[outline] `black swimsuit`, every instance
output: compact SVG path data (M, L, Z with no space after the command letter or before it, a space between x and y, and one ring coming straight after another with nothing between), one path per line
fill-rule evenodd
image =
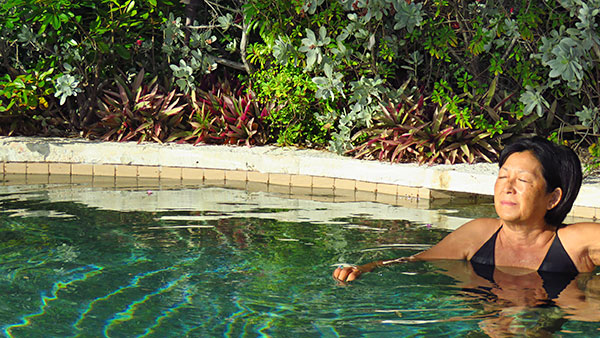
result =
M544 281L544 287L550 299L556 298L561 291L569 284L578 273L578 270L570 257L565 250L557 233L542 263L537 271ZM480 249L475 254L470 261L476 273L480 276L494 283L493 274L495 267L495 246L497 237L499 232L502 227L500 227Z

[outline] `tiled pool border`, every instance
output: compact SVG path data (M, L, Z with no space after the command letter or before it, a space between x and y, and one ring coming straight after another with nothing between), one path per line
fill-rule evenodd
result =
M438 166L434 167L383 163L356 160L316 151L265 148L203 147L190 147L186 145L169 145L93 142L79 139L75 140L34 138L12 138L2 137L0 141L0 175L35 175L43 182L51 183L54 179L71 182L79 181L87 177L93 177L117 180L129 178L143 181L198 182L243 188L249 184L258 184L270 189L292 194L304 191L308 194L341 196L337 200L369 200L391 204L403 203L407 200L429 200L457 196L488 196L495 174L486 167L479 171L472 171L477 166ZM589 196L598 196L598 187L589 185L582 188L582 194L570 214L571 217L594 219L600 218L599 199ZM160 157L144 160L151 165L141 163L140 156L147 157L148 153L169 151L183 156L180 161L176 156L163 156L168 165L154 165L160 162ZM318 168L319 163L335 168ZM115 146L121 156L114 156ZM173 164L178 161L183 163L179 166ZM260 170L247 170L243 168L255 168ZM321 175L309 174L321 171ZM82 154L89 149L91 154ZM47 175L47 180L41 178Z
M93 178L104 179L101 184L105 186L123 179L124 186L138 186L158 185L162 182L168 185L179 184L206 184L229 187L246 188L248 184L258 188L262 185L265 191L269 190L292 195L317 195L329 200L348 201L373 201L396 205L399 197L407 200L400 203L431 199L436 196L445 198L462 195L458 193L438 192L425 188L406 187L391 184L377 183L327 177L273 173L263 173L255 171L211 169L200 168L130 165L30 162L1 162L0 173L7 179L6 184L13 182L32 182L40 184L55 183L70 183L93 182Z

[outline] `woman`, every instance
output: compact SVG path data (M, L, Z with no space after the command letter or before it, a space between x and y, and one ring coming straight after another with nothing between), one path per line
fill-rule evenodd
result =
M360 266L340 267L333 272L334 279L344 282L351 281L379 266L417 260L468 260L480 271L490 267L506 267L536 270L540 273L546 272L575 274L579 272L592 272L600 263L600 223L579 223L568 225L562 223L570 210L577 195L582 181L581 165L577 156L572 150L539 137L534 137L520 140L506 147L501 154L499 161L500 170L494 188L494 204L499 219L483 218L470 221L451 233L430 249L410 257L404 257L392 260L374 262Z

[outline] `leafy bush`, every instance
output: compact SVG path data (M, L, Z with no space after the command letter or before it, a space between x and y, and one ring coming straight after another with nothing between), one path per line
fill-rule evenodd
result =
M53 71L51 81L58 99L59 109L70 129L81 130L95 119L96 102L103 89L115 76L130 73L131 69L139 69L141 65L157 75L164 69L160 54L156 53L162 34L157 28L167 19L163 11L173 7L174 3L169 0L131 1L120 0L78 1L59 0L55 1L0 0L0 53L3 61L0 65L0 73L7 73L16 76Z
M275 66L269 69L257 70L250 78L250 82L257 94L258 99L264 104L276 104L278 107L265 117L269 127L269 135L280 145L308 145L314 147L322 147L328 140L328 130L324 127L325 123L316 119L317 112L321 109L319 100L315 96L316 86L308 75L294 66Z
M122 138L246 144L276 143L328 148L340 153L363 146L362 139L381 138L370 144L388 144L391 136L383 130L411 128L414 137L432 142L427 148L407 148L423 154L418 161L470 161L492 156L488 149L467 152L450 147L435 157L441 147L457 142L497 144L519 133L535 133L562 140L595 137L600 129L598 102L600 39L598 27L600 4L597 0L547 0L542 7L528 1L509 1L299 0L188 1L154 0L139 2L121 0L67 1L0 0L0 75L0 131L4 134L62 133L82 130L117 111L138 111L136 129L122 130ZM156 100L186 100L180 122L165 133L144 128L131 134L147 122L131 102L141 100L160 110ZM425 104L424 114L406 118L405 123L384 123L390 116L389 105L405 104L404 83L419 89ZM118 86L107 92L115 78L123 78L123 91L142 67L160 80L143 87L141 96L123 95ZM235 70L248 89L230 82L233 89L205 83L207 75L224 74L224 69ZM445 127L437 130L432 115L437 111ZM379 156L372 146L365 147L360 149ZM146 97L159 82L154 99ZM171 123L153 117L162 127Z
M56 135L61 133L57 130L66 122L60 115L55 113L57 109L54 97L54 89L51 76L54 70L52 68L42 73L35 71L31 73L13 76L6 74L0 78L0 134L5 135L33 135L37 134L48 135Z
M98 113L102 120L94 125L90 134L102 135L100 137L105 140L128 141L136 141L140 142L152 140L161 143L182 129L186 104L179 104L180 96L173 90L167 93L158 86L156 77L147 84L143 84L145 72L141 70L129 88L122 79L117 78L116 83L118 91L105 90L105 95L100 99Z
M492 133L458 126L453 119L449 107L450 103L439 106L432 102L431 98L426 98L418 93L410 96L403 96L402 102L396 105L391 103L382 108L384 113L374 118L374 123L372 127L361 130L353 138L360 141L358 146L347 152L357 158L375 159L396 162L438 163L453 164L459 162L472 163L481 158L489 162L496 159L498 154L490 137Z
M209 29L200 33L194 30L190 34L186 34L185 26L180 17L176 18L170 13L169 20L165 21L162 28L164 35L164 42L162 47L162 51L166 56L173 74L176 79L176 83L183 92L188 93L196 89L196 85L195 76L210 73L216 69L217 65L213 56L209 53L215 49L211 46L216 40Z
M599 139L588 147L588 158L584 160L584 175L586 176L590 175L595 174L597 175L600 170L600 150Z
M450 100L449 111L460 126L488 132L492 137L505 138L511 135L509 120L518 121L534 112L545 119L530 119L527 131L549 135L559 129L577 132L586 126L593 128L597 111L592 103L597 63L593 62L598 56L597 12L599 4L595 1L549 1L546 7L535 6L525 1L488 2L484 1L454 3L445 1L411 2L396 0L355 1L351 0L328 1L310 0L302 3L280 0L273 2L250 0L243 8L245 20L255 32L255 42L248 45L248 58L260 73L270 73L276 64L301 68L316 84L315 96L321 103L315 115L322 121L333 126L331 149L341 152L351 147L350 136L362 128L369 128L374 118L383 113L380 103L384 97L392 97L399 86L407 80L420 87L433 99ZM245 51L240 50L241 61Z

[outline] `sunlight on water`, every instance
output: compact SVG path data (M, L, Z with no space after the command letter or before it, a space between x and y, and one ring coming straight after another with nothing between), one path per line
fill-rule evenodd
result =
M349 285L340 285L331 278L332 267L408 255L427 248L451 231L437 227L436 219L450 228L466 214L476 218L478 214L445 206L441 209L380 205L376 203L333 203L291 200L273 195L207 187L154 191L151 196L144 191L42 186L0 188L0 288L0 322L4 337L190 337L219 336L309 337L490 336L535 336L557 334L562 336L587 337L600 336L600 275L581 275L558 286L558 296L548 300L549 282L536 273L515 276L502 271L493 271L493 280L486 280L467 262L410 263L378 270ZM477 205L483 216L490 210ZM120 208L116 200L127 202Z

